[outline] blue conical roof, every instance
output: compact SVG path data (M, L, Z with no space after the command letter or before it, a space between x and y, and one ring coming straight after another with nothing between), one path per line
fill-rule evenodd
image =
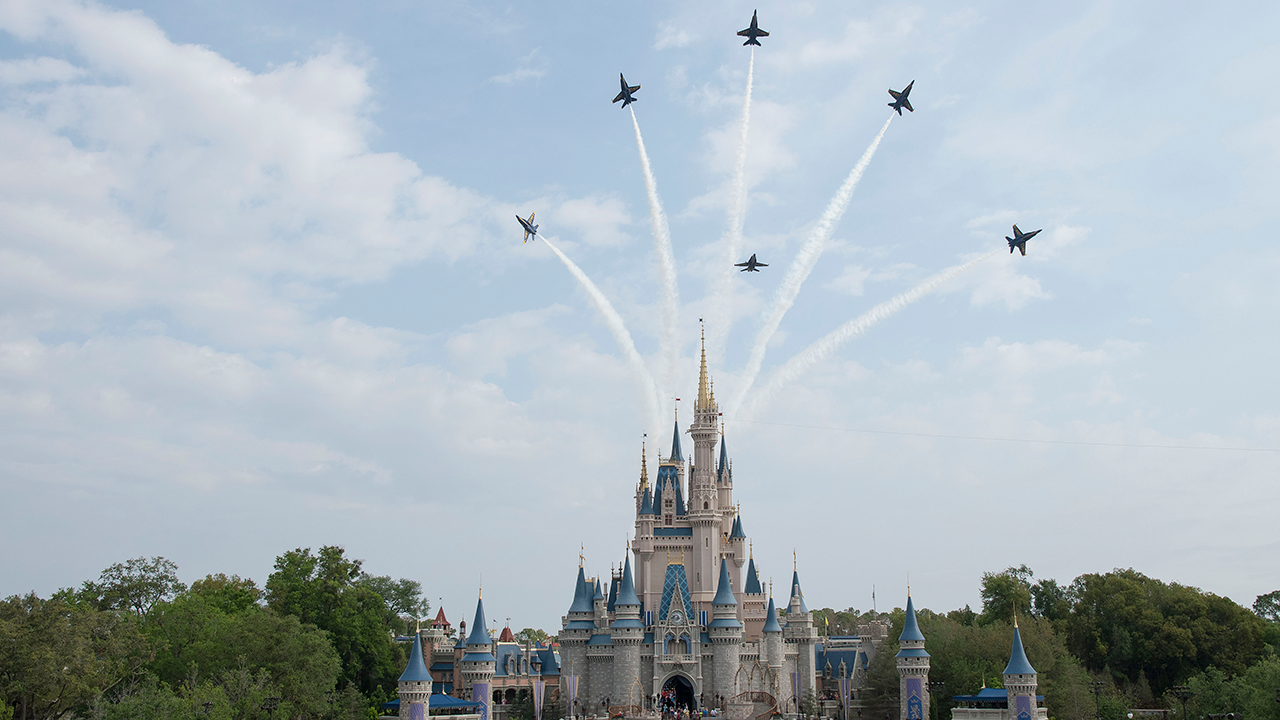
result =
M471 632L467 639L467 646L478 645L487 645L492 643L492 639L489 636L486 628L484 614L482 598L478 598L477 607Z
M635 591L632 572L628 556L625 562L623 575L616 603L618 605L630 605L639 606L641 603Z
M609 612L613 612L617 598L619 579L617 578L611 578L611 582L606 607Z
M791 595L793 598L798 596L800 600L800 608L802 612L808 612L807 606L805 602L798 577L798 569L793 572L793 577Z
M656 514L650 489L647 486L643 491L641 505L638 514L643 515L651 515Z
M717 469L717 482L723 482L726 478L728 470L728 463L726 441L723 434L721 438L719 463Z
M595 589L594 600L604 600L605 598L600 580L597 577L595 584Z
M1020 637L1020 632L1015 623L1013 641L1010 659L1008 664L1004 671L1004 674L1035 674L1036 672L1027 659L1022 641Z
M740 516L736 516L733 524L730 538L746 538L742 525Z
M413 637L413 645L410 658L404 671L399 678L399 682L422 682L431 683L433 680L424 662L419 634L415 633Z
M675 489L676 495L675 501L676 505L676 516L686 516L686 510L683 495L683 488L677 476L674 472L671 475L671 482Z
M673 462L683 462L684 460L681 449L680 442L680 435L677 420L674 424L672 449L670 457L668 459Z
M722 559L717 593L713 601L713 606L736 605L737 603L733 593L732 583L728 569L727 560Z
M766 622L763 628L763 632L776 632L781 633L782 629L778 621L776 608L772 597L770 597L767 612Z
M900 642L905 641L921 641L925 640L918 626L916 615L912 599L909 594L905 616L904 628L899 638Z
M588 593L586 581L583 568L580 566L575 586L575 595L571 606L568 612L585 612L589 613L593 611L592 601Z
M754 564L754 559L750 557L748 566L747 577L744 583L744 594L762 594L762 589L758 577L756 568Z

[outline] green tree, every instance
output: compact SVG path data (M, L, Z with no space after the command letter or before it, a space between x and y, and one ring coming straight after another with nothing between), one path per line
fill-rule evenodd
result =
M1068 646L1088 669L1130 683L1149 682L1152 692L1158 696L1195 673L1213 666L1232 677L1241 673L1263 656L1265 623L1261 618L1226 598L1178 584L1166 584L1130 569L1101 574L1087 574L1076 578L1069 591L1075 602L1064 624Z
M224 613L235 614L257 607L263 596L262 590L250 579L232 575L219 574L209 575L192 583L189 594L203 598L209 605Z
M156 603L172 598L186 589L176 575L178 565L160 556L149 559L136 558L110 566L102 572L97 582L85 581L79 593L81 599L103 610L114 609L128 610L143 618Z
M146 659L147 644L131 614L119 611L101 610L87 604L71 604L62 599L44 600L32 593L25 596L12 596L0 603L0 697L16 709L19 718L37 720L49 720L60 718L85 705L98 695L139 672Z
M1054 579L1043 579L1030 587L1032 602L1033 613L1038 617L1056 621L1063 620L1069 615L1071 608L1071 602L1066 588L1062 587Z
M981 596L983 600L981 623L988 624L995 622L1012 622L1016 614L1024 617L1029 615L1032 601L1031 590L1032 571L1024 564L1016 568L1011 567L999 573L984 573L981 586Z
M540 643L549 640L554 640L555 636L548 635L544 630L531 628L525 628L514 634L516 641L523 645L526 643Z
M405 664L403 650L391 638L386 621L388 612L386 603L379 594L357 582L361 577L361 561L346 558L342 547L324 546L315 555L308 549L296 549L279 556L266 584L266 598L269 607L279 613L294 616L327 632L340 661L342 684L353 683L368 697L377 687L389 692L396 688L396 680Z
M1280 703L1276 702L1276 692L1280 685L1280 658L1270 656L1253 665L1242 673L1232 677L1214 667L1209 668L1190 678L1187 684L1195 694L1187 703L1188 716L1193 718L1222 713L1236 713L1249 720L1280 720ZM1172 706L1180 708L1170 696L1169 701Z

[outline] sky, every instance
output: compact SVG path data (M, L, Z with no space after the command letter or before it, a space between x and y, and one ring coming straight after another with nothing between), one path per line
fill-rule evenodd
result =
M921 608L980 607L980 575L1020 563L1059 581L1125 567L1249 603L1280 586L1279 250L1280 104L1280 5L1145 2L597 3L373 2L95 2L5 0L0 11L0 596L73 586L130 557L165 555L187 583L218 571L265 581L278 554L338 543L370 573L415 579L453 621L470 615L481 582L493 623L556 630L570 602L580 549L590 574L621 564L634 518L642 440L651 466L670 446L674 397L688 413L696 388L701 317L743 519L762 577L785 583L794 557L810 607L902 606L907 583ZM972 267L883 317L798 373L787 362L837 328L945 270L977 259ZM890 115L887 92L913 81L912 112L893 118L827 242L811 244L823 213ZM630 112L634 109L669 230L678 298L668 293ZM751 51L735 36L756 9L769 37L755 50L743 180L734 184ZM640 361L631 358L594 298L547 246L547 239L582 269L623 322ZM770 264L760 273L730 273L731 208L743 187L741 254ZM757 339L787 277L804 280L772 337ZM1012 256L1004 240L1012 224L1044 231ZM523 244L514 215L537 211L541 240ZM632 107L611 104L621 72L641 88ZM748 360L757 341L766 352L746 403Z

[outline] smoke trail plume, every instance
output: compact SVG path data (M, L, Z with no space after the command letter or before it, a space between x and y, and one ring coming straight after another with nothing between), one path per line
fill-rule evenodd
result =
M659 395L655 381L638 352L623 320L606 297L581 269L558 248L546 238L542 237L547 246L551 249L585 290L604 319L616 342L625 356L645 400L647 428L652 428L651 432L656 431L661 427L658 401Z
M662 359L661 377L666 386L670 386L678 360L679 347L678 308L678 290L675 264L668 222L658 194L654 177L635 113L633 108L631 113L650 206L651 222L659 264L661 289L660 304L660 321L659 354Z
M866 313L844 324L790 359L752 399L739 416L748 419L757 411L765 406L777 395L780 390L800 377L814 365L830 356L846 342L864 333L878 322L891 316L948 281L978 264L999 254L1002 250L997 250L964 263L945 270L927 279L911 290L876 306Z
M772 303L763 316L763 324L753 344L742 382L729 408L736 408L741 405L759 372L769 342L775 333L782 319L792 306L803 284L815 266L834 230L835 226L842 217L854 192L888 127L893 117L892 112L889 118L834 196L785 275Z
M751 49L750 59L742 115L742 120L728 211L728 226L724 239L726 254L723 271L718 278L708 313L711 319L711 344L713 356L723 352L731 321L732 282L737 270L732 266L738 262L742 247L746 200L745 167L752 95L754 67L754 48Z

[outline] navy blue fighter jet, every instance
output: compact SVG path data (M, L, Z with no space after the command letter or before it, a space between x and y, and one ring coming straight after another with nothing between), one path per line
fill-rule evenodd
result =
M909 112L915 112L908 99L909 94L914 84L914 79L903 91L899 92L889 89L888 92L895 100L887 105L893 108L901 117L904 106Z
M1005 236L1009 244L1011 255L1015 247L1020 251L1022 256L1026 256L1026 242L1043 230L1038 230L1027 233L1023 233L1016 224L1013 225L1014 237Z
M612 100L613 104L623 100L623 109L631 103L639 100L632 95L642 87L640 85L632 86L628 86L624 76L620 73L621 92Z
M756 258L756 254L753 254L747 262L735 264L735 267L739 267L744 268L739 272L759 272L758 267L767 267L767 264L758 262Z
M532 212L527 220L516 215L516 218L520 223L525 233L524 238L526 244L531 236L536 240L536 236L538 231L538 225L534 223L536 213Z
M759 37L768 37L769 33L758 28L757 17L757 11L753 11L753 16L749 28L739 31L736 35L748 38L742 46L752 45L761 46L757 39Z

